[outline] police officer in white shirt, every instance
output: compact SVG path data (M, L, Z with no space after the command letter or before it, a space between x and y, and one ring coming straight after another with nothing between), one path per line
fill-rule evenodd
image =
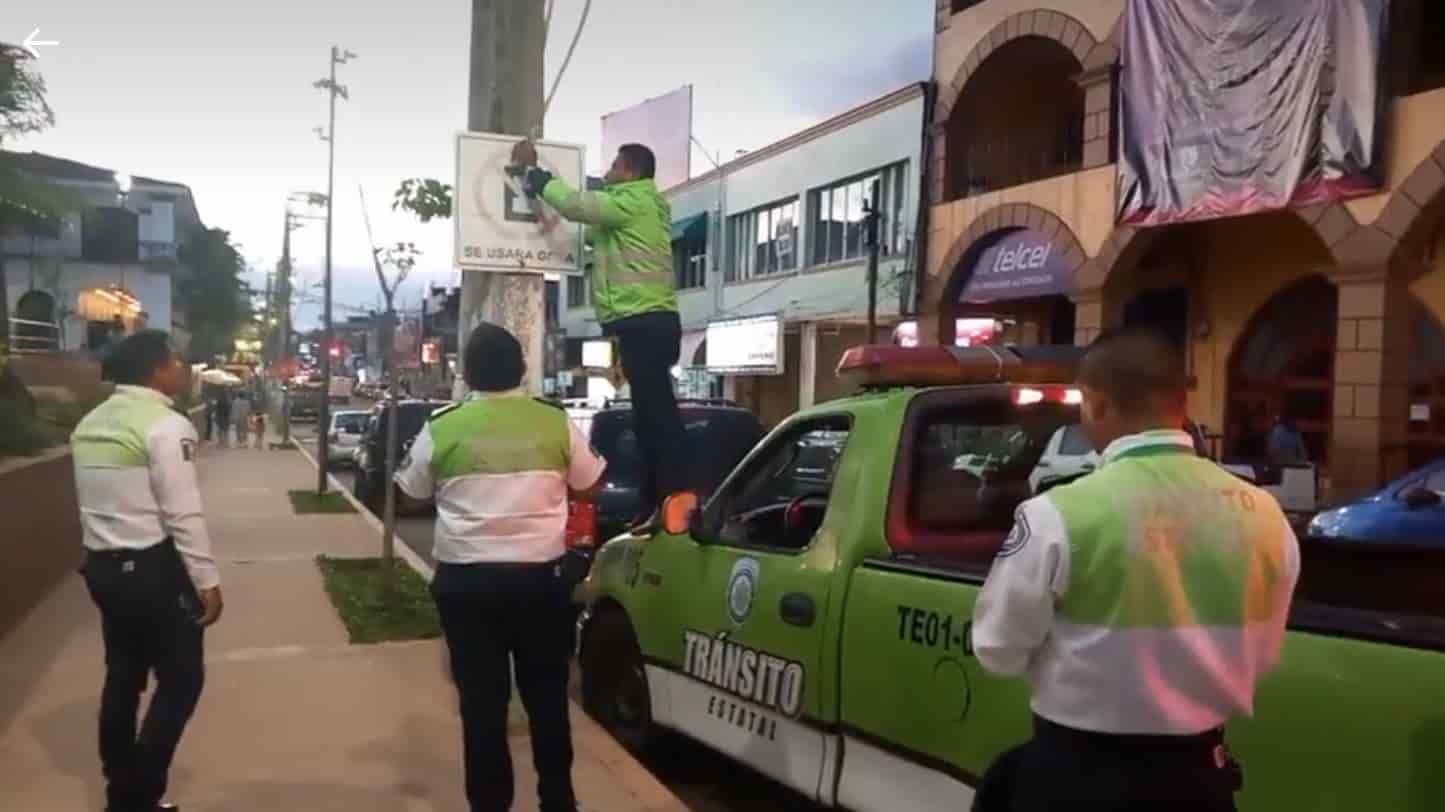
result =
M222 610L222 593L203 514L194 465L197 435L190 421L172 408L173 399L185 389L185 370L162 331L142 331L117 344L104 364L105 376L117 384L114 394L80 421L71 438L86 557L82 572L101 617L107 669L100 711L100 753L107 784L107 812L151 812L176 808L161 802L174 752L200 697L204 680L203 629L218 620ZM157 684L144 720L137 729L140 699L152 671Z
M507 721L513 669L529 720L541 812L575 812L567 689L573 629L570 581L563 572L564 536L569 497L590 498L606 466L560 407L528 397L521 389L525 366L520 342L503 328L484 322L470 334L465 353L465 380L472 391L464 401L435 412L417 437L395 478L403 492L414 499L436 498L435 556L438 566L432 589L448 645L463 723L466 790L472 812L503 812L513 801L513 776L507 739Z
M1080 367L1083 428L1102 458L1096 472L1023 503L977 602L971 640L980 663L995 674L1022 676L1030 684L1035 717L1033 742L1003 758L986 777L974 809L1031 812L1047 810L1221 812L1232 810L1242 771L1225 749L1223 727L1232 718L1253 714L1255 685L1278 663L1299 562L1298 541L1275 499L1198 455L1184 425L1188 382L1182 357L1168 339L1147 329L1127 329L1104 334L1087 350Z

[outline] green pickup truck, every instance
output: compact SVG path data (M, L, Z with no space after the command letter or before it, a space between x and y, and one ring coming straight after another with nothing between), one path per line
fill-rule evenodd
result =
M665 529L650 537L622 535L603 546L581 591L587 606L578 624L584 705L624 743L641 748L664 730L685 734L829 806L884 812L966 809L980 776L996 756L1031 735L1027 685L986 673L971 653L970 630L974 602L1019 502L1032 496L1043 451L1057 429L1078 422L1078 392L1069 388L1073 364L1055 349L867 348L849 351L839 369L861 383L861 394L808 409L780 425L745 459L704 507L680 517L670 504ZM1246 812L1445 811L1445 572L1438 554L1304 541L1302 575L1281 664L1258 689L1256 719L1233 722L1227 735L1247 775L1239 803Z

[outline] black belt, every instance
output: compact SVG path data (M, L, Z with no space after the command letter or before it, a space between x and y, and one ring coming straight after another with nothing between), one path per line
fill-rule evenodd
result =
M522 571L547 569L554 568L564 563L565 558L560 558L545 562L484 562L462 563L438 562L437 567L442 568L512 571Z
M140 562L170 560L178 556L179 552L171 538L168 537L146 548L125 548L102 550L86 548L86 555L102 561L111 562Z
M1176 735L1156 734L1118 734L1081 730L1056 723L1035 714L1034 719L1035 738L1070 748L1084 748L1129 753L1146 753L1157 754L1162 752L1211 754L1224 743L1224 733L1222 727L1195 734Z

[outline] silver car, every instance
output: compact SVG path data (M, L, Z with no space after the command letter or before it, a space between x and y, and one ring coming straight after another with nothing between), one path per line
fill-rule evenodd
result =
M332 413L329 434L328 458L331 464L354 464L354 454L360 445L369 415L368 411L352 410L345 410Z

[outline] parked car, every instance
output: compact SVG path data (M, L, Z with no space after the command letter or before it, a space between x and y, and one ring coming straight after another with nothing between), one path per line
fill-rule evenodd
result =
M633 424L631 402L616 401L590 418L590 440L593 447L608 463L601 488L594 503L572 503L567 535L568 547L589 562L594 546L621 533L644 513L640 492L642 477L642 458ZM691 464L691 485L699 494L710 495L723 478L764 435L763 427L755 415L729 402L683 400L679 404L686 432L686 450L677 457Z
M865 812L941 812L969 807L978 779L998 756L1030 737L1033 721L1026 682L987 674L972 653L971 620L979 590L1013 523L1014 510L1036 490L1030 481L1053 436L1080 420L1072 368L1032 348L861 348L848 352L842 365L871 391L815 406L783 422L748 455L698 511L671 500L662 530L623 534L603 545L579 593L587 603L578 625L582 696L586 709L628 746L643 747L661 731L678 731L825 804ZM1427 686L1445 684L1445 613L1438 596L1445 555L1435 554L1435 564L1361 561L1361 556L1318 558L1308 540L1302 546L1302 573L1279 666L1258 686L1258 716L1229 724L1229 745L1249 774L1237 801L1244 812L1284 810L1445 810L1445 774L1437 769L1442 738L1439 691ZM841 438L841 452L819 492L816 477L789 465L802 447L823 436ZM1363 578L1383 584L1362 604L1348 587ZM987 467L955 465L960 456L994 455ZM1396 595L1414 596L1405 608Z
M322 400L322 389L319 383L293 383L287 387L284 395L291 418L312 417L318 417Z
M378 403L369 410L366 425L355 455L356 469L353 484L353 492L357 499L375 513L380 514L384 505L385 491L386 442L389 410L384 403ZM397 434L398 441L397 464L402 460L429 417L436 410L449 404L445 401L406 400L396 403L398 413Z
M1377 492L1358 501L1318 513L1309 524L1309 535L1314 537L1363 542L1383 542L1437 546L1445 550L1445 458L1396 480Z
M1051 488L1074 480L1092 471L1098 466L1099 456L1079 423L1059 427L1051 437L1034 469L1029 476L1029 484L1033 493L1043 493Z
M333 464L353 464L355 451L359 448L370 413L364 410L345 410L332 413L328 439L328 457Z

